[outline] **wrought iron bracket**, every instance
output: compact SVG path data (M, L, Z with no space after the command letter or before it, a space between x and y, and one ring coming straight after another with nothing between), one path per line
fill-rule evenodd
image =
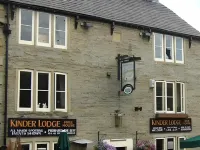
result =
M112 22L111 25L111 35L113 35L114 30L115 26L115 22Z
M76 30L78 26L79 16L75 16L75 21L74 26Z
M192 40L192 35L189 39L189 48L191 48L192 42L193 38Z
M10 9L11 11L11 20L14 20L15 12L16 8L15 5L11 5Z

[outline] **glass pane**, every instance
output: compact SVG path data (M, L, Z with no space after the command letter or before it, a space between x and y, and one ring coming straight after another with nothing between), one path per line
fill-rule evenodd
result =
M47 13L39 12L39 27L48 28L49 28L49 14Z
M47 150L47 144L37 144L37 150Z
M172 49L170 48L166 48L166 59L172 60Z
M39 28L39 30L38 41L42 43L49 43L49 29Z
M21 147L22 145L22 150L30 150L30 145L28 144L22 144Z
M174 110L173 107L173 98L169 97L167 97L167 111L173 111Z
M162 46L162 39L163 35L161 34L155 34L155 45L158 46Z
M38 73L38 90L47 90L49 89L48 85L49 87L49 74L47 73Z
M184 148L181 149L180 146L180 141L185 140L184 138L179 138L178 149L179 150L184 150Z
M38 102L37 107L40 108L48 108L48 104L49 92L47 91L38 91Z
M28 25L32 26L32 11L30 10L21 9L21 24Z
M162 47L155 47L155 58L162 58Z
M32 107L31 106L31 90L20 90L19 101L19 107L28 108Z
M32 41L32 27L31 26L27 26L21 25L21 35L20 39L26 41Z
M185 92L184 94L185 89L185 85L183 84L181 84L182 88L182 92L181 90L182 94L182 100L181 98L182 104L182 111L186 110L185 109L185 101L184 103L185 97Z
M176 84L176 88L177 102L177 112L181 112L181 84L179 83Z
M164 139L156 139L156 144L155 147L156 145L156 150L164 150Z
M52 150L57 150L57 143L54 144L54 149Z
M167 83L167 96L171 96L169 97L173 96L173 83Z
M174 150L174 139L172 138L168 138L167 141L167 150Z
M164 101L164 97L156 97L156 110L159 111L164 111L165 105Z
M176 52L176 60L181 61L183 60L182 55L182 50L177 49Z
M65 91L65 75L57 74L56 77L56 91Z
M65 46L65 32L60 31L56 31L56 42L55 40L56 44L57 45L61 45Z
M164 96L164 83L162 82L156 82L156 96Z
M172 48L172 42L173 40L172 36L166 35L166 47Z
M66 27L64 26L66 25L65 20L66 22L65 17L61 16L56 16L56 30L66 31L65 30Z
M28 72L20 71L20 89L31 89L31 72Z
M181 49L182 49L182 38L176 37L176 48Z
M56 108L59 109L65 109L65 92L56 92Z

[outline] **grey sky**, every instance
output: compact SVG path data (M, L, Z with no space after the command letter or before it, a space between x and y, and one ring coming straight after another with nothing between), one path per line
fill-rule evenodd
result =
M174 12L188 23L198 30L199 32L200 30L200 0L159 0L159 2L163 4L169 8Z

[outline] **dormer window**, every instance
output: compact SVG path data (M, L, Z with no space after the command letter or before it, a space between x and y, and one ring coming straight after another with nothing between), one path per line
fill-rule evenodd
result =
M170 35L165 35L157 33L154 33L154 57L155 61L159 61L175 63L184 63L184 59L183 42L183 38L179 37L175 37Z

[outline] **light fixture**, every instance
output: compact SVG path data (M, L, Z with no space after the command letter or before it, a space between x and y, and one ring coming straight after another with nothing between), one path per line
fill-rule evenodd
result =
M86 29L90 29L88 28L93 27L92 23L86 22L81 22L80 25Z

